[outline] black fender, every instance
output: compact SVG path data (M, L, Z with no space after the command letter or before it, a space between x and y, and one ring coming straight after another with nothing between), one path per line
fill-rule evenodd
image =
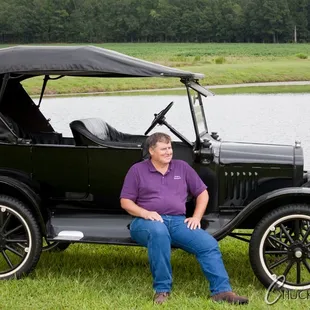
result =
M31 187L23 182L8 176L0 176L0 195L1 193L1 186L5 185L12 188L16 191L23 197L25 201L27 201L29 206L34 212L34 214L38 220L41 229L43 234L46 235L46 227L44 219L42 214L41 207L41 200L40 198Z
M250 203L239 213L229 222L219 230L213 235L218 241L223 238L227 235L250 216L254 212L261 207L266 204L273 201L284 198L300 197L309 198L309 206L310 204L310 188L304 187L289 187L275 190L265 194L257 198Z
M8 177L15 180L22 182L22 183L27 185L31 188L38 191L40 188L40 187L39 183L32 179L31 174L26 172L14 169L0 168L0 177Z

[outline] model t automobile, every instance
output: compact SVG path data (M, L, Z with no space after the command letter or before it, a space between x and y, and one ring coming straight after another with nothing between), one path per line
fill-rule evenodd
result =
M219 240L228 235L249 242L249 256L254 273L266 287L280 276L286 277L283 286L288 289L310 289L310 190L308 186L308 175L303 166L303 151L299 144L293 146L231 142L221 141L217 133L208 130L203 101L211 93L198 82L204 75L179 70L144 61L101 48L89 46L65 47L40 46L4 48L0 50L0 279L20 278L33 270L38 262L42 250L63 249L75 242L126 245L135 245L129 234L128 225L132 218L120 208L119 196L124 177L130 166L148 157L145 141L149 133L157 124L167 126L175 138L173 142L174 157L189 162L208 186L210 201L202 222L203 227ZM150 126L140 135L121 132L101 118L76 119L69 124L73 137L68 137L54 130L48 119L42 114L40 106L46 85L65 76L114 78L119 77L141 77L178 78L185 87L196 140L191 141L169 124L167 113L172 107L173 102L156 115ZM42 75L42 91L39 103L35 104L22 86L22 81ZM193 198L188 196L187 216L193 212Z

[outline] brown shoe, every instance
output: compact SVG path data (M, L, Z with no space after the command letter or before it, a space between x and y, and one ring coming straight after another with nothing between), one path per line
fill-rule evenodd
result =
M154 303L157 304L161 304L167 301L168 298L170 294L169 292L158 292L160 293L155 293L154 298Z
M245 297L239 296L237 295L233 292L224 292L212 296L211 299L216 302L227 302L231 304L248 304L248 299Z

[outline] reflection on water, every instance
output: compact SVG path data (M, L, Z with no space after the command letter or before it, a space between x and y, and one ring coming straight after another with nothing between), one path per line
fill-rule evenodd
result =
M310 125L308 121L310 114L310 94L282 94L280 95L219 95L205 99L205 111L207 118L209 131L217 131L223 140L286 144L294 145L295 140L301 141L304 149L305 167L310 169ZM147 129L154 117L154 113L157 113L174 100L174 105L165 117L167 121L190 140L194 140L194 131L187 99L185 95L143 96L103 96L64 98L43 99L41 108L46 118L51 118L51 123L57 131L61 132L66 136L72 136L69 125L72 120L93 117L102 118L118 130L134 134L141 134ZM169 132L165 127L156 127L153 131L160 131Z

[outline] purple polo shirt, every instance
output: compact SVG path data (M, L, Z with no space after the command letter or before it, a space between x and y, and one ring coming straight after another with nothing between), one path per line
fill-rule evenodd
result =
M160 214L173 215L185 215L185 204L189 193L195 197L202 193L207 188L193 168L185 162L181 160L172 160L167 171L164 175L157 171L150 160L145 161L134 164L129 170L125 178L120 197L134 201L139 206L150 211L155 211Z

